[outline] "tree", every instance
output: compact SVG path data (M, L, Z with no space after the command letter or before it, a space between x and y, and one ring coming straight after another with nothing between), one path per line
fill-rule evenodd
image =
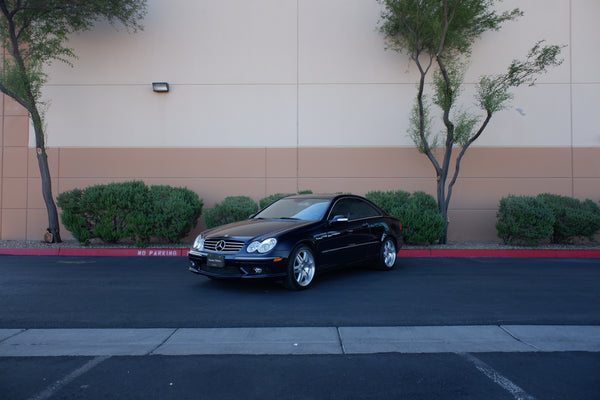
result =
M418 68L420 75L415 104L410 115L409 134L419 151L427 156L435 170L437 179L437 200L440 211L447 222L440 243L447 243L448 210L453 188L459 174L462 158L472 143L480 137L495 113L508 107L513 95L510 90L524 84L533 85L538 77L550 67L561 64L560 56L561 46L547 45L542 41L535 44L524 61L514 60L504 74L482 76L477 86L476 103L483 112L483 116L477 116L459 108L457 102L463 86L463 78L471 52L472 45L485 31L498 31L503 23L524 15L518 8L500 13L495 10L495 0L377 0L382 6L380 30L386 38L387 46L396 51L406 53ZM441 134L433 134L431 108L432 103L440 109L443 126ZM425 95L426 79L433 72L433 96ZM450 167L455 147L459 149L452 177ZM442 148L442 156L433 154L436 148Z
M70 34L91 29L96 22L103 19L107 20L112 24L120 23L132 31L142 29L140 22L146 14L146 0L0 0L0 39L7 55L3 60L3 67L0 73L0 91L13 99L25 108L28 112L35 132L36 152L42 185L42 192L48 215L50 242L61 242L57 209L53 198L45 144L43 117L44 104L41 100L41 89L47 81L47 76L43 71L44 66L54 61L61 61L73 66L69 61L75 57L74 51L66 46Z

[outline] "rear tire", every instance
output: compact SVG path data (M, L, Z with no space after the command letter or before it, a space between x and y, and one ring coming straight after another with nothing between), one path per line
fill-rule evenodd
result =
M289 273L284 281L285 287L291 290L303 290L308 288L313 282L316 272L316 265L314 256L311 248L305 245L301 245L294 249L289 259L287 272Z
M383 241L381 245L379 259L375 269L382 270L392 270L395 266L397 259L397 252L398 252L395 241L392 237L386 237Z

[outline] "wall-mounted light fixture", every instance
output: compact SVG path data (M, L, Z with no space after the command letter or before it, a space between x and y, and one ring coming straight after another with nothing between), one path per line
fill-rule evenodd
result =
M153 91L159 93L164 93L169 92L169 84L166 82L153 82L152 85Z

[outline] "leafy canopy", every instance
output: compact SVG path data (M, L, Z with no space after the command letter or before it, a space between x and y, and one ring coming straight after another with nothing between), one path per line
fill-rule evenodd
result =
M411 112L409 134L420 151L427 154L442 142L438 136L432 133L429 106L433 103L444 112L444 123L447 130L445 144L450 145L459 144L462 148L469 145L484 131L476 128L481 119L464 110L454 110L463 85L463 79L474 42L486 31L498 31L504 22L514 20L524 14L517 8L499 13L495 7L497 0L378 0L383 6L379 30L385 35L388 48L408 54L418 67L422 77L415 107ZM555 45L547 46L541 41L536 43L524 60L514 60L504 74L482 76L477 86L476 103L487 115L483 123L487 124L492 114L506 108L513 96L510 89L526 84L533 85L538 77L551 67L559 65L562 61L559 57L562 47ZM425 77L435 65L432 101L423 93Z
M106 20L113 25L121 24L132 31L142 30L141 21L146 13L146 0L0 0L0 39L7 53L13 57L4 57L3 73L0 77L0 90L13 98L30 110L40 98L40 89L47 82L47 77L43 70L44 65L56 60L68 63L75 57L73 50L66 45L70 34L91 29L99 20Z
M489 0L381 0L385 7L382 17L381 30L388 40L388 45L396 51L405 51L412 57L425 53L433 55L442 54L446 57L456 57L470 53L473 42L483 33L490 30L498 30L503 22L514 19L522 15L521 11L516 9L498 14L493 8L494 0Z
M562 46L545 46L542 41L535 44L525 60L514 60L504 74L482 76L476 88L475 102L484 115L477 115L457 105L464 83L464 77L473 44L485 31L498 31L503 23L520 17L524 14L517 8L499 13L495 6L500 0L377 0L382 6L380 30L385 37L388 48L407 54L417 67L420 73L415 104L410 113L408 133L418 150L427 156L436 171L437 179L437 196L439 209L446 220L453 187L458 177L462 158L471 144L482 135L494 113L507 107L513 96L510 90L524 84L532 85L540 75L553 66L561 64L559 57ZM443 127L439 133L433 131L431 105L437 106L441 112ZM426 94L426 77L433 71L432 95ZM453 146L460 146L460 151L454 162L454 173L450 175ZM444 151L435 155L433 149L443 146ZM440 242L446 243L447 229Z

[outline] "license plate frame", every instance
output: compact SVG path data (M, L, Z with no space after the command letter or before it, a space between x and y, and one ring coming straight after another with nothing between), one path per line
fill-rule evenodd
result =
M224 256L216 254L208 254L207 259L207 266L211 268L224 268L225 264L225 260Z

